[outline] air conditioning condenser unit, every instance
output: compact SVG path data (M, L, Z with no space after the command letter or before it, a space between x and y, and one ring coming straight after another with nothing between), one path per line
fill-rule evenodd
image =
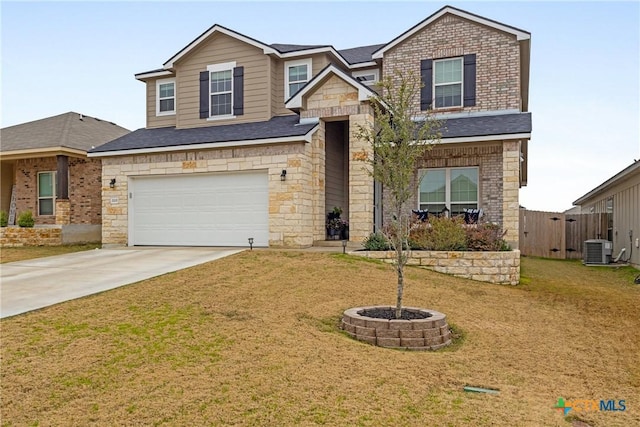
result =
M600 265L609 264L611 260L613 245L611 241L600 239L593 239L584 241L584 248L583 252L584 258L584 264L595 264Z

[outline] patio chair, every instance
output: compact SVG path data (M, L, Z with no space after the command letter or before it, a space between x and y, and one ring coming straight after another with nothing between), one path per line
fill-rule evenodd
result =
M482 216L483 214L483 210L481 209L469 209L465 208L463 209L464 215L464 220L466 224L477 224L479 220Z
M412 213L416 215L421 222L427 222L428 220L428 209L421 210L417 209L419 210L412 210Z

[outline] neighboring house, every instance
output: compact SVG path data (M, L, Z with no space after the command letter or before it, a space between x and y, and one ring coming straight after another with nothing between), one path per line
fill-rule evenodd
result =
M103 160L103 245L215 245L246 246L251 237L254 245L307 247L326 238L325 219L335 205L343 209L342 218L348 219L350 240L359 243L384 222L383 192L363 168L362 156L372 148L354 136L357 125L369 125L373 120L370 98L380 77L393 75L396 69L420 75L425 85L416 104L446 120L441 141L419 165L420 172L427 172L412 204L417 208L458 213L467 208L483 209L484 219L502 224L512 247L518 248L519 218L519 187L527 181L527 146L531 131L531 116L528 112L530 33L448 6L441 9L386 44L338 50L328 45L307 46L265 43L216 24L165 62L162 68L137 74L136 78L146 84L148 126L90 151L89 157ZM106 185L115 179L115 189Z
M113 123L73 112L0 129L0 157L1 177L0 181L1 203L0 209L10 213L12 192L15 202L15 219L22 212L29 210L33 213L36 225L77 225L76 230L94 236L92 240L101 241L102 201L101 160L87 158L87 150L129 133L129 131Z
M640 160L636 160L631 165L572 203L579 206L583 214L593 213L606 215L607 230L599 236L587 236L591 239L602 238L613 242L613 254L614 258L624 249L621 259L626 260L636 268L640 268Z

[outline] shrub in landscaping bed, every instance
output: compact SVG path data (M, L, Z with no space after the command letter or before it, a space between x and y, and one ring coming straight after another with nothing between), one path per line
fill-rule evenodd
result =
M466 225L461 217L448 218L444 217L431 217L427 223L418 221L412 225L409 237L409 245L412 250L451 251L507 251L511 249L504 239L506 233L499 225L491 223L483 223L475 225ZM392 249L390 244L382 231L371 234L363 243L365 250L372 251L384 251Z
M20 227L24 227L29 228L34 227L35 223L33 216L31 211L28 210L23 212L18 216L17 223Z

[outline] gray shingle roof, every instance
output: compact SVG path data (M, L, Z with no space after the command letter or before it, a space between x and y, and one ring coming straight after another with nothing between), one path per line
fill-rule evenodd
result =
M502 135L509 134L530 133L532 129L531 113L516 113L512 114L495 115L479 116L472 116L459 118L445 119L442 130L442 138L475 137L479 136Z
M182 129L172 127L141 129L135 131L89 151L95 153L114 151L168 147L210 143L282 138L289 137L302 137L314 128L317 124L298 124L298 115L277 116L267 121Z
M303 45L289 44L285 44L273 43L275 44L270 44L270 48L271 47L277 50L281 53L286 53L305 50L318 48L325 47L331 47L327 45Z
M110 122L73 112L63 114L17 125L4 128L0 130L1 145L0 152L4 153L12 151L31 149L43 149L55 147L62 147L88 151L91 147L100 145L129 133L129 130Z
M378 44L374 45L371 45L352 48L337 51L351 64L353 64L372 61L372 53L382 48L386 44Z

